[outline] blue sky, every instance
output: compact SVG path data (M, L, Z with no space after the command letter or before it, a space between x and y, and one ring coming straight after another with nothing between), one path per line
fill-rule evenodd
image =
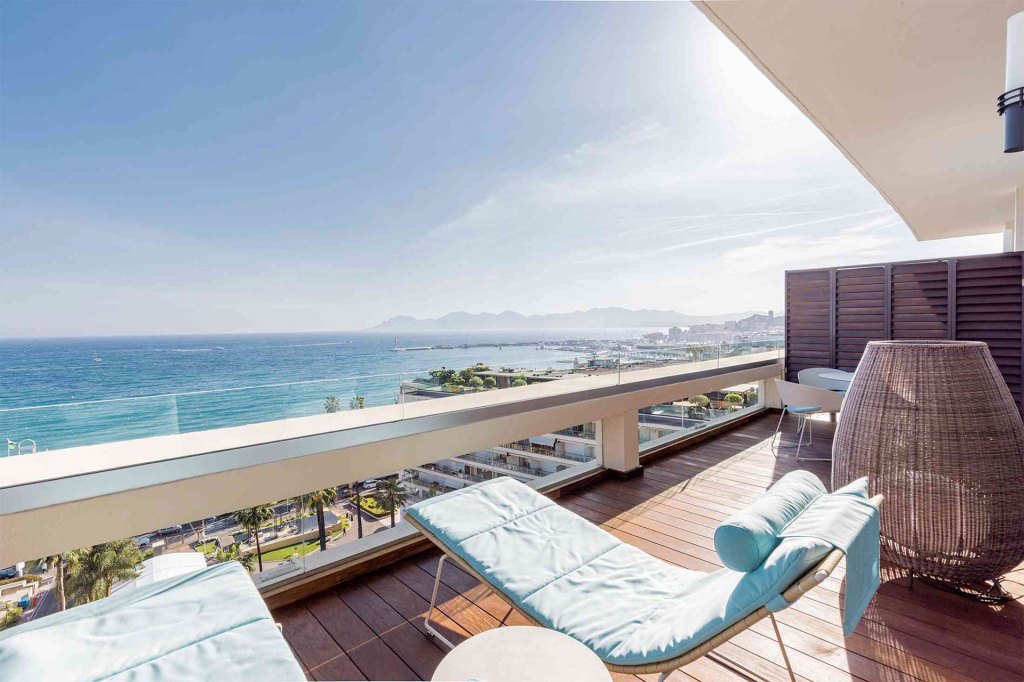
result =
M401 313L427 318L455 310L542 313L611 305L711 313L780 307L783 269L1000 250L997 236L918 243L890 208L816 129L690 4L315 3L0 3L0 337L359 329Z

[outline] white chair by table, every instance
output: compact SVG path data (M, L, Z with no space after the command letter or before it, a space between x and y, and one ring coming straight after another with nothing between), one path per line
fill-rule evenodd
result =
M813 386L780 380L775 380L775 385L783 406L783 412L771 440L771 449L777 455L775 440L779 435L783 419L787 413L798 416L798 441L796 455L798 461L830 461L830 458L801 458L800 453L805 431L808 431L808 444L813 444L813 421L811 417L815 414L836 414L841 410L843 395L837 392Z

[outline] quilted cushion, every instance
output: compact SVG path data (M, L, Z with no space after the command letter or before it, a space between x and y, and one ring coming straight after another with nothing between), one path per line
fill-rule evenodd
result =
M137 681L218 679L250 682L257 679L296 680L306 679L246 571L235 561L139 587L0 632L0 680L78 680L121 679Z

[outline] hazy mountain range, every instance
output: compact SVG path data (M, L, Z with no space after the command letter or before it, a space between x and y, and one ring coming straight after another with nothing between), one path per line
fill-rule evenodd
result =
M499 313L482 313L452 312L438 318L422 319L404 315L391 318L372 328L373 331L415 332L430 331L517 330L550 329L590 329L685 326L741 319L755 313L751 311L710 315L690 315L671 310L634 310L618 307L605 307L571 312L527 316L513 311L506 311Z

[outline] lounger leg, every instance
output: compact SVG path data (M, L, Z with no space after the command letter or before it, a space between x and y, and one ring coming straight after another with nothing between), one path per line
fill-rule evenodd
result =
M768 614L774 629L775 635L777 639L791 682L796 682L796 678L788 656L788 654L782 639L781 633L773 614Z
M658 678L658 682L665 682L669 677L672 671L666 671L661 673L660 673Z
M430 634L438 639L450 649L454 649L456 646L431 626L430 619L436 604L443 567L446 557L443 553L438 562L433 590L429 608L424 620L424 624L426 629Z

